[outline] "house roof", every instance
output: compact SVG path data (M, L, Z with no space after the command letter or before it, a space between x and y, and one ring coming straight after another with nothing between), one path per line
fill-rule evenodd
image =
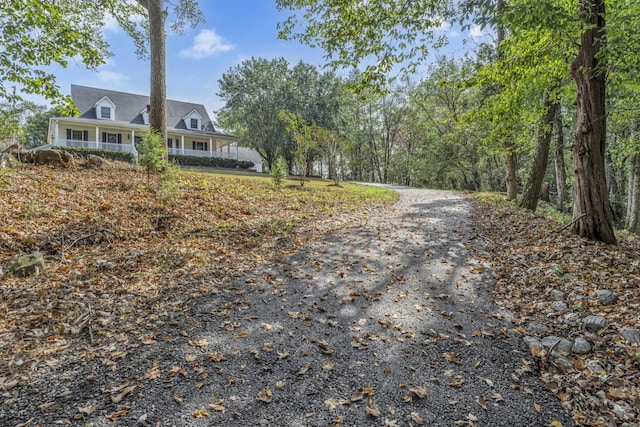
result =
M106 96L115 106L115 113L114 122L119 122L123 124L144 125L143 119L141 114L150 103L149 96L77 85L71 85L71 96L75 105L82 112L78 118L103 120L96 118L95 103ZM216 131L206 110L202 104L198 104L173 100L167 100L167 130L177 130L186 131L198 134L229 137L231 136ZM195 110L202 118L202 131L188 129L183 119L187 114Z

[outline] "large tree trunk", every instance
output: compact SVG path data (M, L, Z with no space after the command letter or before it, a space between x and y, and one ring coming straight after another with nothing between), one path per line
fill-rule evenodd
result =
M535 212L540 195L541 188L547 166L550 147L550 143L553 130L553 120L558 108L558 103L554 100L550 100L549 94L545 94L544 107L546 111L541 121L540 127L535 147L533 162L527 178L520 206L533 212Z
M564 211L564 206L568 199L567 181L564 157L564 152L565 148L564 144L563 121L561 108L558 108L555 120L555 125L557 132L557 138L555 154L555 171L556 179L557 197L556 206L559 211Z
M149 117L150 123L150 127L160 133L163 139L166 149L167 145L167 119L166 96L166 48L165 41L166 37L165 24L167 13L163 8L163 0L145 0L149 18L150 52L150 112Z
M588 239L615 244L616 240L612 223L606 182L605 161L606 131L606 109L605 104L606 82L606 69L599 56L605 37L605 0L580 0L580 12L587 28L582 35L581 44L578 55L571 65L571 75L577 86L577 126L573 151L574 179L573 232Z
M503 145L505 152L506 183L507 197L508 200L515 200L517 197L517 163L515 150L515 146L510 136L506 136ZM502 58L502 54L500 48L501 43L505 40L505 35L503 26L498 23L497 30L498 61ZM497 9L499 14L505 7L505 0L497 0Z
M631 233L640 234L640 155L636 154L632 154L630 158L628 185L628 200L626 218L626 227Z

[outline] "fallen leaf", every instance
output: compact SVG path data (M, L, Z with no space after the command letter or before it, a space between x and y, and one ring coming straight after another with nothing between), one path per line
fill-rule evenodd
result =
M258 394L258 399L266 403L270 403L272 400L273 396L272 392L269 388L265 388L267 389L261 390Z
M122 389L122 390L119 394L110 396L113 403L116 404L120 402L124 397L133 391L136 387L134 384L133 386L129 386Z
M31 425L35 418L34 417L22 423L16 425L15 427L29 427Z
M323 370L328 371L332 370L333 369L335 365L335 361L332 359L324 362L323 362L322 366Z
M312 368L312 365L310 364L306 364L304 365L294 372L294 375L297 376L305 374L308 370Z
M196 418L210 417L210 414L206 409L202 408L202 409L192 412L192 415Z
M417 397L421 399L427 396L427 390L425 386L419 386L416 388L411 390Z
M331 397L324 401L324 403L325 405L329 411L329 412L333 412L334 410L338 405L339 404L336 398L332 397Z
M373 402L371 398L368 399L368 404L365 408L365 413L368 415L375 417L380 417L381 413L379 409L375 403Z
M411 415L412 420L418 425L423 425L424 423L424 422L421 418L417 412L412 412Z
M181 396L176 392L174 392L173 394L173 398L179 405L183 404L183 400Z
M486 400L485 400L483 396L475 396L475 400L477 404L483 408L485 410L487 410L488 409Z
M98 407L95 405L90 405L92 406L82 407L78 407L78 411L82 414L86 415L87 416L91 415L96 409Z
M106 417L113 421L114 420L118 418L126 415L130 412L131 408L130 406L125 406L124 408L119 411L108 414Z
M226 408L223 406L224 400L219 400L219 401L215 403L209 404L209 407L218 412L221 412L223 415L226 411Z
M351 401L358 401L363 399L365 395L363 392L356 392L351 395Z
M535 403L534 402L534 407L536 411L536 412L540 413L541 411L541 406L539 404Z

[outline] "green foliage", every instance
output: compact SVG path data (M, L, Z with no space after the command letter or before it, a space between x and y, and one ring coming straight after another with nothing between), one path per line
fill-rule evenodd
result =
M59 108L53 108L45 111L45 107L37 107L32 114L26 117L22 138L23 144L28 148L32 148L47 144L47 140L50 118L62 116L64 112Z
M278 157L273 163L272 167L269 173L272 180L273 185L277 188L281 188L288 175L287 165L285 161L282 157Z
M15 96L8 91L12 87L5 82L15 83L25 92L43 96L69 112L75 111L70 98L62 94L57 84L55 75L49 73L47 68L54 63L66 69L70 58L76 58L88 68L93 69L105 62L105 58L110 55L107 44L103 39L99 30L110 15L116 16L118 20L133 19L140 10L135 4L111 0L97 2L89 0L63 0L57 1L19 0L5 0L0 9L0 36L3 44L0 56L0 99L20 100L20 96Z
M438 31L442 24L454 16L454 2L444 1L415 2L380 0L361 2L341 0L276 0L278 10L300 11L300 15L294 14L278 25L279 37L286 40L293 39L308 45L321 47L326 53L331 67L344 69L363 68L362 78L357 84L358 88L372 87L381 92L385 91L388 75L395 66L399 66L403 75L415 74L418 65L426 59L430 50L443 46L447 41L443 33Z
M255 167L255 163L248 161L242 161L233 159L212 157L202 157L194 156L174 155L169 154L169 161L182 166L192 166L213 167L224 168L245 169L249 169Z
M300 184L303 187L305 180L309 173L309 153L317 144L313 134L314 127L306 122L297 114L280 111L279 118L287 124L287 130L292 136L295 143L294 160L297 167Z
M148 175L153 174L159 174L164 171L168 166L168 162L166 156L166 151L164 147L164 142L160 134L156 130L149 129L143 136L142 140L138 147L139 157L139 164L144 167Z

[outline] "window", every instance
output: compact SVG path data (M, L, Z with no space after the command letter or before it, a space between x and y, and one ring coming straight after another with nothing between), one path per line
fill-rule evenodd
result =
M100 118L105 119L111 119L111 108L109 107L102 106L100 109Z
M79 130L72 130L72 135L71 139L73 140L77 140L82 141L83 139L83 132Z
M207 142L197 141L192 141L192 148L193 150L206 151L208 150L208 144Z
M195 118L191 118L190 121L190 128L193 129L199 129L199 119Z

